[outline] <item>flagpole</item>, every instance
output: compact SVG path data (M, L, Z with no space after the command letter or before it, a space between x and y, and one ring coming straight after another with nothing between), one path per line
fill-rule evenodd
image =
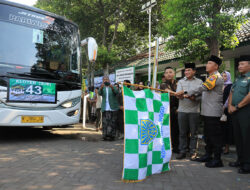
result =
M126 86L130 86L141 87L147 89L155 90L156 91L160 91L166 93L171 93L169 94L174 95L177 93L168 89L163 90L147 86L135 84L127 83L125 82L121 83L123 82L118 82L118 84L121 84Z
M154 59L155 57L154 61L153 74L153 87L156 88L157 77L158 65L158 58L159 44L159 39L157 36L155 46L155 52Z
M149 48L148 63L148 86L152 85L151 84L151 32L152 34L151 29L152 22L151 20L152 8L157 4L156 0L149 0L147 3L142 6L142 12L147 11L147 12L149 15L149 24L148 29L149 35L149 39L148 44L149 42Z
M148 11L149 17L149 50L148 65L148 86L152 85L151 84L151 19L152 7L150 7Z

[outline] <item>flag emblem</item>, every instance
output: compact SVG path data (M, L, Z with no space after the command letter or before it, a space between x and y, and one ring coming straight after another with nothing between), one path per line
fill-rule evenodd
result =
M149 119L141 119L140 131L141 145L147 145L152 142L155 137L157 136L158 132L157 128L153 122Z

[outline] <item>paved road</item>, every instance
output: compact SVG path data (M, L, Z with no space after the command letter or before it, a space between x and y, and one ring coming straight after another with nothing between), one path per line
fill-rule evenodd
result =
M68 128L49 131L44 131L40 129L0 128L0 190L43 190L93 190L121 190L125 189L132 190L189 190L193 189L201 190L220 189L224 190L229 189L235 190L242 189L250 189L250 175L241 175L237 174L236 169L227 167L216 169L208 169L202 164L186 160L178 161L173 158L172 165L172 171L163 174L151 176L143 182L132 184L126 184L121 182L122 164L123 141L107 142L101 141L101 133L93 130L89 129L83 131L76 128Z

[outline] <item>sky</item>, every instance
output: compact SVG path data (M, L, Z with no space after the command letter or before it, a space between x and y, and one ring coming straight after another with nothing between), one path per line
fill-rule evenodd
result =
M10 1L22 4L30 6L32 6L38 1L36 0L7 0Z

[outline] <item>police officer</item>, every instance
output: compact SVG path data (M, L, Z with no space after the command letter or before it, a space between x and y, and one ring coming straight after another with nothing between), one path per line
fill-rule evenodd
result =
M176 93L178 96L182 94L187 98L198 94L202 94L201 115L204 116L204 134L206 146L205 145L206 154L199 158L194 159L195 161L202 162L206 162L205 166L211 168L219 167L223 167L223 164L221 160L221 156L223 141L222 142L223 133L220 122L220 118L223 112L223 80L221 76L218 71L220 65L221 65L222 61L219 57L212 55L209 59L206 66L206 70L209 74L209 76L205 82L199 85L195 88L184 92L184 91ZM214 154L214 157L211 156Z
M246 56L242 56L240 57L238 69L240 73L240 75L233 84L231 92L229 98L229 105L228 107L229 111L232 115L233 124L234 128L234 133L235 141L237 152L238 160L235 162L229 163L229 166L236 167L240 167L238 171L241 174L246 174L250 173L250 146L249 148L250 142L250 102L250 55Z

